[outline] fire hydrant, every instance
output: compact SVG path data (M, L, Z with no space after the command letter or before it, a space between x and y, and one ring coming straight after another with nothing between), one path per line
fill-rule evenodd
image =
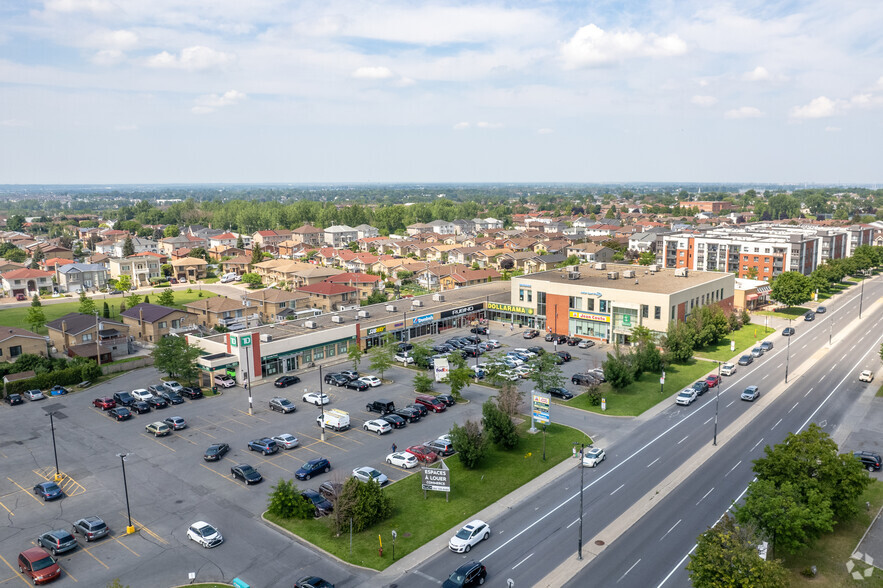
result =
M381 546L379 549L379 556L382 557L383 557L383 549Z

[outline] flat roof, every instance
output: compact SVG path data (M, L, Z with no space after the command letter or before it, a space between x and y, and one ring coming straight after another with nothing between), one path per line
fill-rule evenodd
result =
M659 268L654 272L650 272L648 266L605 263L605 269L595 269L595 264L584 264L579 267L579 279L570 279L569 272L564 269L551 270L518 277L518 281L540 280L574 286L604 288L641 292L670 294L725 278L736 279L733 273L688 270L686 277L675 275L675 268ZM619 272L618 279L608 279L608 272ZM625 271L634 271L635 276L631 278L622 277Z
M320 331L324 329L350 325L360 323L364 334L364 330L402 320L404 312L411 318L458 308L475 303L484 303L485 301L509 303L511 286L509 281L495 281L441 292L445 300L441 302L432 300L435 293L408 298L402 298L382 303L365 306L352 310L332 312L316 316L295 319L243 330L243 332L272 335L274 341ZM218 334L204 338L210 341L224 342L225 334ZM358 318L358 311L366 311L371 315L367 318ZM344 316L344 322L340 323L331 321L333 316ZM317 324L316 328L303 327L306 321L311 321ZM386 305L396 306L396 312L386 311ZM411 306L414 300L421 300L422 306Z

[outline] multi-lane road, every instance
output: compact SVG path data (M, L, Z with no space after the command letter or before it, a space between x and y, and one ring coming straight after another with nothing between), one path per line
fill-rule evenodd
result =
M859 288L828 304L829 311L812 322L795 321L796 334L790 341L779 332L769 337L775 348L722 381L719 400L713 391L689 407L671 405L607 449L608 459L598 468L580 472L578 468L490 523L494 535L465 557L442 551L403 575L396 583L411 586L434 586L467 558L483 561L495 586L511 578L516 586L596 585L613 586L689 586L683 567L697 536L716 521L752 480L752 460L762 456L765 445L779 443L787 434L815 421L831 434L867 384L857 383L858 370L877 367L883 313L873 304L883 293L883 282L873 279L864 286L863 315L859 321ZM584 474L583 561L576 560L580 521L579 500L580 474ZM762 397L754 403L739 401L739 394L747 385L759 385ZM712 446L716 408L718 417L718 446ZM789 370L788 385L784 383L786 366Z

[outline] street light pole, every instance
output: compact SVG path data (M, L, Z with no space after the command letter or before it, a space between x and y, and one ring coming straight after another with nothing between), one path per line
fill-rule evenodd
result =
M718 361L718 380L716 394L715 412L714 425L714 430L713 445L716 446L716 441L718 425L719 398L720 388L721 386L720 381L720 377L721 363L722 362Z
M320 432L320 437L322 442L325 442L325 425L324 416L323 385L322 364L319 367L319 378L320 396L319 401L321 413Z
M578 547L578 559L582 561L583 527L583 499L584 477L584 468L582 463L585 444L574 442L573 446L580 445L579 460L578 466L581 472L580 479L580 507L579 524Z
M61 479L61 475L59 469L57 451L55 434L54 425L54 412L50 412L48 415L50 419L51 430L56 471L54 479L58 483Z
M127 508L128 524L126 531L128 535L134 533L135 529L132 523L132 521L127 486L127 481L125 463L126 457L130 454L126 453L121 453L116 455L121 458L122 469L124 484L124 490Z

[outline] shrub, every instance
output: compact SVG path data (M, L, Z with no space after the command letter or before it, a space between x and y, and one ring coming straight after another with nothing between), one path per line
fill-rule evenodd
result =
M600 406L602 398L601 392L596 389L591 389L586 392L589 402L591 406Z
M272 487L272 491L269 495L268 510L271 514L285 518L291 518L308 519L313 517L315 512L315 507L312 502L300 495L297 487L292 480L288 480L280 479L278 483Z
M518 445L518 437L516 427L510 416L501 410L493 399L489 399L482 405L482 411L483 417L482 421L489 440L496 445L504 449L512 449Z
M354 531L359 532L389 517L392 511L392 502L383 492L379 484L374 480L364 483L351 476L344 485L337 502L341 522L352 518Z
M472 420L467 420L461 428L458 424L454 424L451 430L452 443L456 449L458 458L465 468L472 469L476 467L486 453L487 447L487 440L482 434L481 428L478 423Z

